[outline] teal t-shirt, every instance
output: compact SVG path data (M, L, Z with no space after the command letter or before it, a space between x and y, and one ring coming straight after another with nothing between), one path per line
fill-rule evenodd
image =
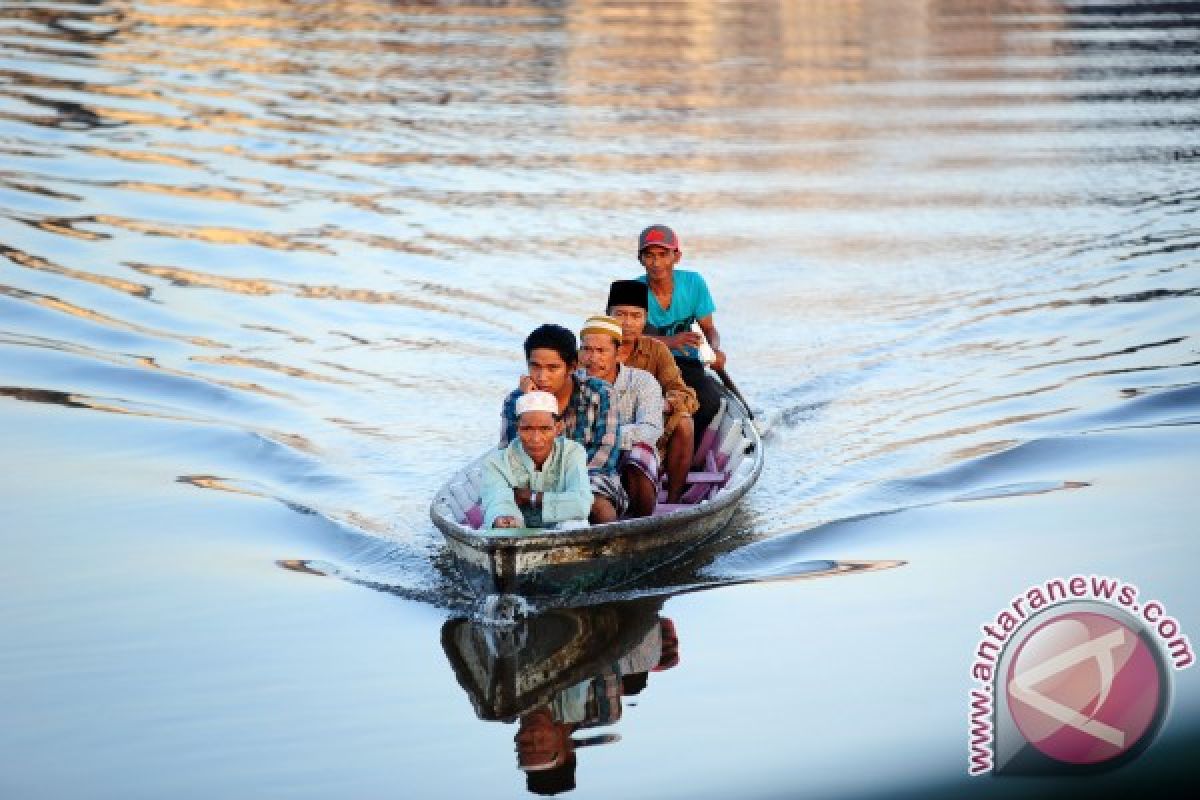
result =
M716 308L704 278L697 272L676 269L673 273L674 285L669 308L663 309L652 291L648 293L649 305L647 323L645 332L653 335L668 336L690 330L692 323L712 314ZM672 349L673 354L698 359L699 355L695 347ZM647 278L644 274L636 279L647 284Z

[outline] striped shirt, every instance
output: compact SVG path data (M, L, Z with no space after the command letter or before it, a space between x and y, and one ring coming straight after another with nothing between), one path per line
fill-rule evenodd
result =
M566 437L583 445L586 453L589 475L616 474L620 456L619 442L620 426L617 408L614 402L611 387L605 382L598 379L572 374L574 388L563 415ZM517 421L516 401L523 394L518 388L507 396L502 407L502 431L499 447L505 447L516 438Z

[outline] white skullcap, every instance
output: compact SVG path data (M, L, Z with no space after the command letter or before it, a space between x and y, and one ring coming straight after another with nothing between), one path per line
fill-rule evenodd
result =
M531 411L544 411L555 415L559 414L558 401L554 395L543 391L533 391L524 394L516 400L516 412L518 416Z
M623 330L619 321L614 318L604 315L595 315L587 319L580 333L580 337L592 334L603 334L613 337L619 345L623 337Z

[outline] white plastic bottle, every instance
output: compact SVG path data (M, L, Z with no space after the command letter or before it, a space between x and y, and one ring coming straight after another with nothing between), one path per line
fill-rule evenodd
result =
M702 329L697 322L693 322L691 326L691 331L700 335L701 341L697 348L700 360L706 365L714 363L716 359L715 353L711 347Z

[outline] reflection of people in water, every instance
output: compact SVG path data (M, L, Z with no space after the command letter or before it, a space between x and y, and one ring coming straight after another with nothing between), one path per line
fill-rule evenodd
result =
M527 787L530 792L543 795L552 795L575 789L575 773L576 759L570 735L574 726L556 719L551 708L547 706L525 714L520 719L520 727L515 737L519 768L527 772Z
M647 686L649 672L670 669L679 663L678 640L672 620L660 617L637 645L594 677L582 681L555 694L550 703L521 715L515 740L519 768L526 772L528 791L542 795L552 795L575 789L576 747L615 741L615 737L598 737L582 740L572 739L572 734L580 729L604 726L617 722L622 714L621 697L639 694Z

